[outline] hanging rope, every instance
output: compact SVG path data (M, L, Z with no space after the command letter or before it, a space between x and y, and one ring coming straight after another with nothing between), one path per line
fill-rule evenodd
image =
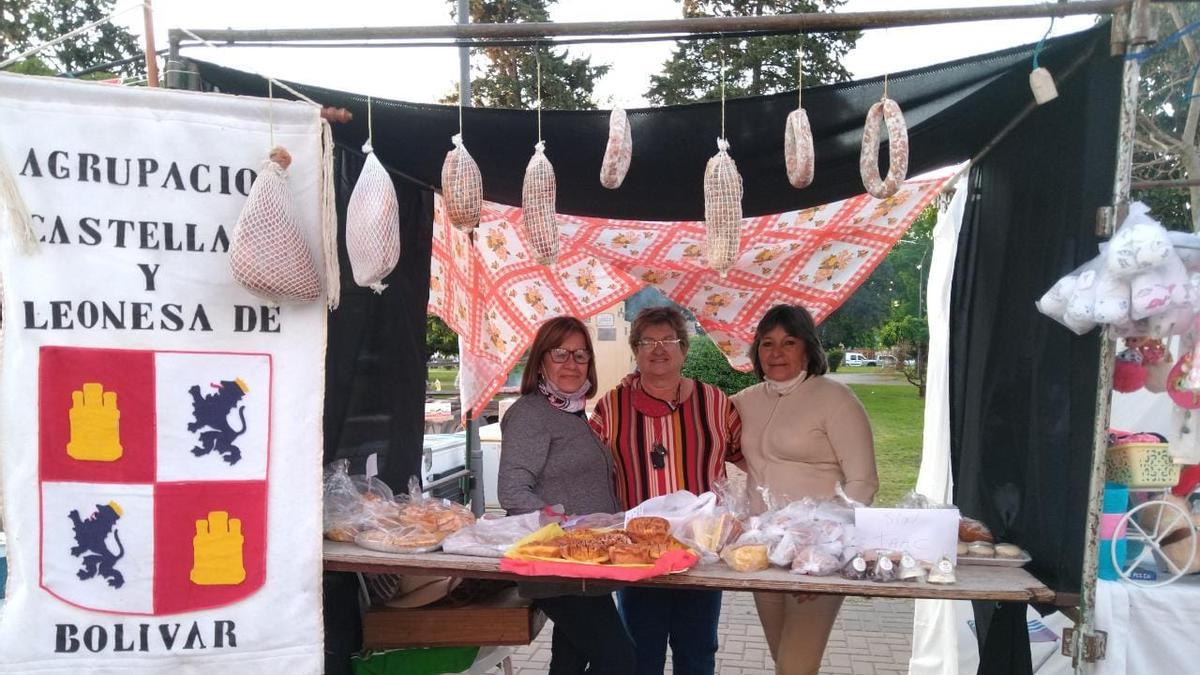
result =
M373 149L373 111L372 100L370 96L367 96L368 131L368 135L367 144L368 148ZM369 149L365 151L369 151Z
M538 142L542 143L542 105L541 82L542 77L541 73L540 58L540 45L535 48L536 78L536 93L537 97L535 103L537 115L537 132Z
M798 107L802 108L803 72L804 49L803 34L801 33L798 37L797 73L798 79Z
M268 79L268 108L269 130L269 149L274 149L275 145L274 136L273 107L273 80Z
M726 70L724 41L723 36L718 39L718 43L720 58L720 68L719 75L721 103L720 138L726 139L725 128L726 103L725 82L725 68Z
M1051 17L1049 26L1044 34L1035 47L1032 60L1033 69L1036 70L1039 66L1039 57L1044 47L1045 42L1053 29L1055 17Z

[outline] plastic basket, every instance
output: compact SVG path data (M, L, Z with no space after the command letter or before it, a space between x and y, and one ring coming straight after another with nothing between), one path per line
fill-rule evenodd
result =
M1112 446L1108 449L1106 457L1107 480L1132 488L1160 488L1173 487L1178 483L1181 467L1173 462L1166 443L1130 443Z

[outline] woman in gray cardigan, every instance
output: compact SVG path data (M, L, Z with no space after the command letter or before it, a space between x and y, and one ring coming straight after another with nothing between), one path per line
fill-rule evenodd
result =
M502 449L498 477L498 501L513 516L560 503L570 515L619 512L611 455L592 432L583 413L586 399L595 394L597 379L591 342L585 325L577 318L565 316L551 319L540 328L531 347L521 386L522 397L511 406L502 421ZM537 606L554 622L550 675L592 673L623 675L634 671L634 646L615 607L610 590L593 588L586 594L582 583L521 584L522 594L536 599Z

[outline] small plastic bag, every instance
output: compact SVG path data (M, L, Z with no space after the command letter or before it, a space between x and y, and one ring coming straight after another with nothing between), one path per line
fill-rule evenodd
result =
M264 163L247 197L234 229L229 251L231 270L236 281L248 291L271 302L295 301L310 302L319 298L321 285L309 246L302 236L293 214L292 195L287 183L287 170L292 158L281 146L271 151L269 160Z
M1112 238L1105 257L1105 266L1117 278L1132 278L1164 264L1173 253L1172 243L1165 228L1150 216L1149 207L1140 202L1133 202L1129 208L1129 213Z
M817 576L828 576L836 574L842 567L841 546L825 545L809 545L798 547L790 568L793 573Z
M359 531L363 504L362 495L348 473L349 460L339 460L332 463L327 467L323 484L323 528L326 538L336 541L352 542Z
M442 542L442 548L444 552L465 555L499 558L518 541L538 530L547 523L544 514L536 511L516 516L485 516L477 520L474 524L463 528L447 536Z
M363 168L354 187L347 207L346 222L346 245L355 283L381 293L387 286L381 282L395 268L401 252L398 199L390 176L373 152L370 143L363 146L366 157Z

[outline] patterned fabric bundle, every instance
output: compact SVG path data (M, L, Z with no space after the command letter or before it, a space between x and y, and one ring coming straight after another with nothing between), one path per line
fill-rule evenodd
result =
M707 242L707 256L709 267L719 272L722 277L734 265L739 251L742 210L743 183L735 162L727 152L729 145L727 139L719 138L717 142L719 151L707 163L704 179L705 219Z
M558 229L555 216L556 181L553 167L544 154L544 143L540 141L535 146L535 152L527 166L524 179L522 196L523 224L528 243L533 251L538 263L549 266L556 264L559 250Z
M794 188L804 188L811 184L814 176L815 160L812 134L806 111L800 107L789 114L785 126L785 161L788 179Z
M321 285L309 246L302 237L291 211L292 201L286 170L292 161L289 154L283 147L276 147L271 152L251 190L234 229L230 250L230 262L234 279L247 290L269 301L314 301L319 297Z
M367 153L365 163L349 200L346 218L346 244L355 282L360 286L368 287L380 294L387 286L381 282L395 267L399 259L401 247L399 233L398 202L394 186L388 173L374 154L371 146L368 142L362 149Z
M909 146L905 121L899 105L893 100L885 97L870 108L865 123L860 159L860 173L867 192L876 198L885 199L895 194L906 177L908 166ZM886 178L881 180L878 163L878 156L880 136L879 129L881 117L887 128L889 151L889 169Z
M482 204L482 182L480 170L463 143L461 134L455 134L451 139L455 147L447 153L442 169L442 193L447 216L455 227L469 234L479 223Z
M609 136L602 164L600 175L600 181L603 186L609 189L615 189L620 187L630 166L632 151L632 133L625 110L615 107L611 112L610 119Z

